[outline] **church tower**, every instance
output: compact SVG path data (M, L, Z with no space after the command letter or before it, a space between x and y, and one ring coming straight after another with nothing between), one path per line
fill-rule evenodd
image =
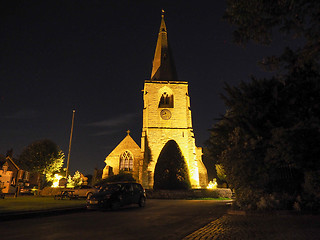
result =
M188 91L188 82L179 80L178 79L175 66L168 41L167 30L164 18L164 12L162 12L161 22L154 57L152 71L150 80L145 80L143 92L144 107L143 108L143 123L141 143L141 149L144 156L144 162L140 164L141 168L139 179L146 188L152 188L154 184L154 173L159 155L168 141L172 140L177 143L186 162L187 167L192 188L203 188L207 186L207 171L202 161L202 148L196 146L192 123L190 103L190 97Z

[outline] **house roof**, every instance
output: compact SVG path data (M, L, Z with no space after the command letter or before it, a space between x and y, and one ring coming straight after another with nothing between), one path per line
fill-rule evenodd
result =
M0 155L0 167L1 169L3 165L6 161L5 155L4 157L1 153Z
M20 169L14 161L10 156L4 157L4 155L0 154L0 167L1 169L3 165L7 162L9 166L9 170L15 170L13 169L11 168L16 168L14 169L18 170Z

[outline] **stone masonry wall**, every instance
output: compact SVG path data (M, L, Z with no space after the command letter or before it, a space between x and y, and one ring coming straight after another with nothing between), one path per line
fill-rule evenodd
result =
M153 188L153 176L158 157L165 144L170 140L176 141L181 150L186 162L189 172L190 181L193 188L200 188L199 171L199 165L202 170L201 159L197 159L197 155L191 117L190 100L188 92L188 82L174 82L152 81L147 81L146 80L144 90L143 130L143 135L146 139L142 139L142 145L147 141L151 154L147 169L149 175L148 178L148 188ZM173 94L173 108L167 108L171 113L171 118L167 120L161 118L160 113L164 108L159 107L159 102L161 97L164 92L171 93ZM143 151L146 147L142 147Z

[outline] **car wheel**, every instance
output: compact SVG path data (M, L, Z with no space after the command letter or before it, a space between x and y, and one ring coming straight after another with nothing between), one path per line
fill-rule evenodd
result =
M90 191L87 195L87 199L91 199L89 198L94 194L91 192Z
M114 211L119 209L120 207L120 202L116 201L115 201L111 203L111 210L113 210Z
M139 207L145 207L146 201L147 200L143 197L141 197L139 201Z

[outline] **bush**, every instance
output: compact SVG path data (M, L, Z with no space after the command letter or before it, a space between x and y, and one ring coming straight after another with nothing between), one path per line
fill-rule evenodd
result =
M305 181L303 185L304 194L301 197L301 202L297 201L302 209L314 211L319 211L320 209L320 170L315 170L317 171L309 171L305 173Z
M155 168L154 179L154 189L164 189L169 190L178 189L182 189L186 190L191 188L187 167L184 158L178 145L175 141L171 140L166 143L160 154Z

